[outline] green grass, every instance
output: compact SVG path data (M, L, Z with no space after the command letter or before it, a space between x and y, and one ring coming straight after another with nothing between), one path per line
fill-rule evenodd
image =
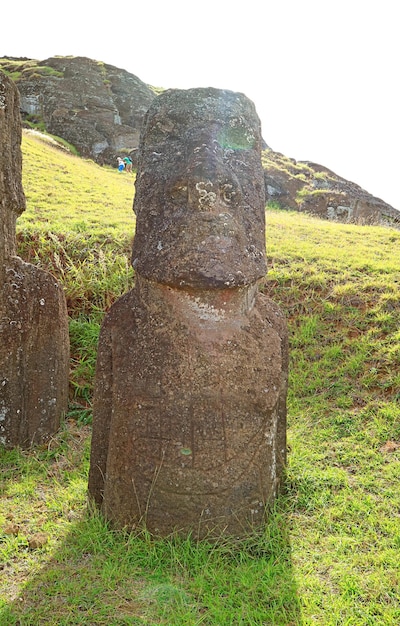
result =
M85 410L86 420L90 406L96 345L101 320L104 313L118 296L133 285L133 271L130 264L130 250L134 232L135 220L132 208L134 195L134 176L119 172L114 168L99 166L91 161L77 158L48 136L27 131L23 137L23 183L27 201L27 209L18 220L17 238L19 254L26 260L53 273L63 284L70 316L71 360L71 395L73 399L72 411Z
M71 339L71 409L61 430L47 446L27 451L1 451L0 554L0 623L7 626L64 625L157 625L396 626L400 623L399 587L400 502L400 232L385 228L345 225L321 221L303 214L268 209L266 242L269 271L261 288L278 302L288 318L291 349L288 406L288 461L285 490L278 500L263 531L240 541L199 542L196 537L155 539L143 531L130 535L112 532L98 515L87 511L86 493L90 443L90 414L97 335L105 309L134 283L129 257L134 225L132 210L133 178L82 160L31 135L24 135L24 184L29 208L18 221L18 245L21 256L54 273L62 282L67 296Z
M43 76L48 76L63 77L63 73L54 69L54 68L47 66L39 65L37 60L20 60L22 59L13 60L5 58L0 58L0 68L5 74L10 76L17 83L22 74L27 77L32 78Z

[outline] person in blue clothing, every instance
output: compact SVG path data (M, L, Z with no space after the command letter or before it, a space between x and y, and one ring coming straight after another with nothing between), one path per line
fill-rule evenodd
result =
M117 159L118 165L118 169L120 172L124 171L125 167L125 164L121 157L118 157Z

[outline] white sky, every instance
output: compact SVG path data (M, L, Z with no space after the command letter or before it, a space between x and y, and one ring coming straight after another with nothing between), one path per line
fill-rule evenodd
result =
M0 56L26 57L41 60L58 55L84 56L117 66L134 74L146 83L165 88L184 88L210 86L244 92L254 102L262 122L263 137L271 148L297 160L313 161L356 183L400 210L399 160L400 142L400 40L396 0L261 0L203 0L196 2L177 0L129 0L104 3L100 0L67 0L62 4L46 0L21 0L17 3L3 0L0 16Z

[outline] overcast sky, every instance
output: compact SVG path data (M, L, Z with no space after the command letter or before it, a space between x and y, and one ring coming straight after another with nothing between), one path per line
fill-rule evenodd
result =
M243 92L254 101L262 123L263 137L271 148L297 160L309 160L326 166L400 210L399 154L400 132L400 98L399 75L400 49L399 23L396 0L301 0L203 0L196 2L177 0L131 0L106 2L87 0L71 0L56 4L47 0L21 0L17 3L4 0L1 10L0 56L26 57L41 60L54 56L84 56L125 69L151 85L167 88L184 88L210 86Z

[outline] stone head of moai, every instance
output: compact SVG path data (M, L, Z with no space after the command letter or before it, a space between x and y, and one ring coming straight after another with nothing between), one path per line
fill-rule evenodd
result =
M176 530L194 532L197 536L242 535L264 519L265 506L275 498L285 462L287 370L287 333L285 321L278 307L258 291L258 281L265 273L264 187L261 160L261 128L253 104L244 95L212 88L168 91L157 97L148 112L142 132L134 209L137 221L132 257L136 273L135 287L116 302L105 316L100 335L96 371L89 487L90 496L113 526L133 528L143 521L151 532L164 535Z
M260 155L262 142L260 122L253 104L244 94L210 88L186 90L168 90L157 98L147 114L142 131L134 208L137 218L137 224L132 256L133 266L140 275L164 284L196 288L227 288L251 283L265 275L265 202L264 181Z
M22 184L21 127L18 90L13 82L0 71L0 445L28 447L32 444L44 442L58 430L62 416L66 412L68 399L69 351L68 320L65 298L62 288L52 275L23 261L16 254L16 219L25 208L25 199Z

